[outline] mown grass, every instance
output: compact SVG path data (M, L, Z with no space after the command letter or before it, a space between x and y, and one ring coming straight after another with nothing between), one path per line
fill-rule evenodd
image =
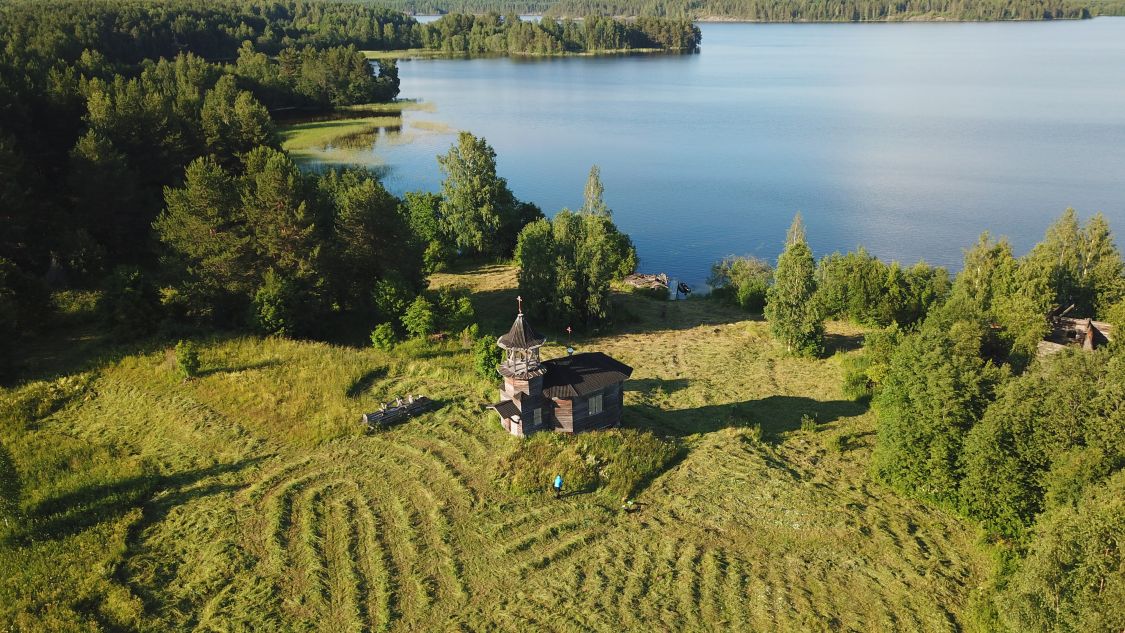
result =
M57 333L26 349L35 379L0 391L0 440L12 455L22 481L22 523L0 550L0 621L12 630L448 630L765 630L952 631L969 625L965 611L972 591L986 579L989 565L967 524L877 485L867 474L875 424L871 413L839 393L839 357L812 361L782 356L761 321L707 301L662 302L621 294L622 309L633 316L611 333L577 332L573 344L581 350L604 350L636 368L626 387L626 428L653 433L645 455L662 457L657 440L676 449L674 459L654 459L665 468L629 487L637 510L622 512L620 490L605 484L555 502L543 483L512 487L504 474L531 453L479 405L494 399L497 383L472 376L469 353L456 342L405 344L390 352L270 338L222 337L199 339L204 375L189 382L178 379L164 345L119 349L102 343L70 352L69 334ZM483 330L496 334L510 325L516 295L511 267L490 265L435 276L434 284L470 287ZM441 409L385 431L361 433L357 416L385 399L422 393L442 402ZM585 460L618 445L617 439L586 437L551 439ZM830 343L843 354L852 353L861 331L832 323ZM564 353L565 335L548 327L547 357ZM801 429L803 416L815 417L815 429Z

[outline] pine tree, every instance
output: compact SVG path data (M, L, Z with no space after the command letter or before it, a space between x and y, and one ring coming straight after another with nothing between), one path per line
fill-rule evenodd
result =
M816 291L815 274L815 264L812 253L806 242L805 232L801 217L797 214L788 232L786 248L778 260L773 283L768 293L765 315L774 336L785 345L788 352L803 355L818 355L823 351L824 327L820 308L814 296Z
M184 187L176 189L167 189L165 193L167 207L153 226L166 249L164 257L170 272L180 283L180 289L195 312L222 320L241 318L257 282L254 272L254 249L240 209L238 184L212 158L201 158L191 163L186 170Z
M234 163L238 155L261 145L268 145L273 142L274 126L266 108L248 92L237 90L234 75L224 75L205 96L201 112L201 126L207 149L226 163Z
M69 191L76 201L77 221L86 228L107 253L118 261L135 261L138 252L137 245L143 243L148 236L153 217L149 208L139 202L137 173L130 169L125 155L117 150L109 139L91 130L79 139L70 154L70 170L67 181Z

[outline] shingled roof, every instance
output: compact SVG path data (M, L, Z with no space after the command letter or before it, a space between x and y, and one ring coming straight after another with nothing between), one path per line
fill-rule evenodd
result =
M546 341L546 338L534 331L524 318L522 311L516 318L509 332L498 339L498 345L505 349L529 349L540 346Z
M510 419L520 414L520 409L510 400L504 400L498 403L487 405L490 408L494 410L504 418Z
M543 386L543 392L546 397L566 399L585 396L611 385L628 379L632 372L632 368L601 352L589 352L548 360L542 363L546 371Z

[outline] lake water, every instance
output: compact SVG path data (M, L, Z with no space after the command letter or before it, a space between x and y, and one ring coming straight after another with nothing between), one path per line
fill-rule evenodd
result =
M439 188L440 176L434 156L447 150L457 129L483 135L497 151L499 170L518 197L538 203L547 213L579 205L589 166L600 165L609 207L638 246L642 269L698 283L706 278L711 262L731 253L776 258L794 212L804 214L811 248L819 255L863 245L882 258L911 262L921 259L958 269L962 251L984 230L1008 236L1020 253L1040 239L1046 226L1070 205L1085 217L1102 210L1120 235L1125 235L1125 18L1101 18L1081 22L949 24L819 24L797 25L703 24L702 52L696 55L550 59L413 60L401 62L402 96L432 104L432 111L408 111L401 136L377 141L370 158L387 166L386 185L395 191Z

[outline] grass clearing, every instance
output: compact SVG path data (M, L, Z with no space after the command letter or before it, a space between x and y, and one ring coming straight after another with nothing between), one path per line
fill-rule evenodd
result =
M427 103L406 101L385 104L373 104L341 108L331 114L280 126L279 133L283 148L299 160L314 160L322 163L379 165L379 158L372 150L377 144L396 145L413 142L419 135L452 134L456 131L444 122L403 118L403 111L434 112L434 105Z
M366 104L361 104L345 106L341 106L337 108L337 112L362 112L368 114L376 114L380 113L393 114L400 114L407 111L434 112L436 109L433 103L424 101L417 99L400 99L390 102L381 102Z
M448 57L454 56L438 49L414 48L409 49L404 49L380 51L374 50L364 50L360 52L369 60L382 60L389 59L393 60L404 59L426 59Z
M202 376L187 383L178 378L164 347L124 349L92 343L76 349L62 333L26 349L38 379L0 391L0 441L11 452L21 478L25 532L0 550L0 619L16 630L444 630L456 625L468 630L811 630L952 631L965 628L969 597L986 579L991 563L976 545L974 528L941 511L898 496L868 477L875 416L840 393L839 359L791 359L780 354L762 321L708 301L661 302L624 294L615 298L633 318L610 333L577 332L574 347L608 352L636 368L626 387L626 426L669 438L683 453L634 496L638 511L622 513L620 496L604 488L554 501L544 480L541 493L515 494L503 479L503 464L525 447L479 405L493 399L499 383L472 376L470 354L456 342L402 345L389 352L271 338L225 337L201 338ZM515 310L515 275L508 265L484 265L433 276L434 285L469 287L484 332L505 331ZM406 393L423 393L441 402L441 409L388 430L364 435L357 425L359 414ZM847 324L829 324L830 346L845 355L858 346L863 331ZM548 357L564 354L566 334L546 328ZM813 430L801 430L805 415L817 420Z
M358 149L372 146L375 136L384 130L400 130L402 126L401 116L377 116L375 117L350 118L322 121L305 122L282 127L279 132L284 149L298 155L316 154L332 148L351 149Z

